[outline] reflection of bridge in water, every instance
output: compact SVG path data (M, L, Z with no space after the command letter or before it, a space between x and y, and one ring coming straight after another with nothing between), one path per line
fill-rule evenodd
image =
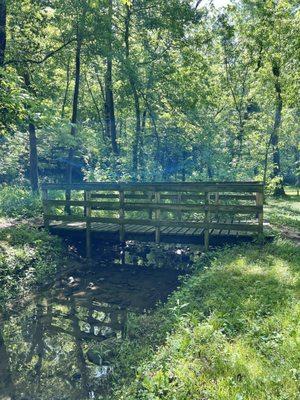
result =
M84 266L67 274L57 281L54 288L41 294L22 310L11 313L0 323L3 340L0 344L0 397L21 400L88 399L106 390L109 383L110 372L114 367L118 350L126 333L128 313L137 312L152 308L160 300L165 300L169 293L177 287L178 271L167 269L155 269L117 264L91 267Z

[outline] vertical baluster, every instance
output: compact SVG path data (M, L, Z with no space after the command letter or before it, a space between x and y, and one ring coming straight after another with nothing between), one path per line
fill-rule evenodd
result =
M261 208L258 212L257 216L258 220L258 241L262 243L263 243L263 209L264 193L262 192L257 192L256 195L256 205Z
M71 191L70 189L66 189L65 192L65 199L66 201L65 212L67 215L71 215L72 214L71 209L70 203L71 199Z
M209 235L210 225L209 227L210 219L210 212L208 209L210 201L210 194L209 192L205 192L205 216L204 223L205 221L204 239L204 246L206 251L210 250L209 249Z
M125 226L124 222L125 214L124 208L125 198L124 190L119 190L119 216L120 224L119 233L120 241L122 244L125 240Z
M218 207L220 204L220 196L219 192L216 192L215 195L215 203ZM217 223L219 220L219 211L217 211L215 216L216 216Z
M48 219L49 211L49 207L47 203L48 199L48 190L46 189L42 189L42 199L43 205L44 221L44 225L45 229L49 229L49 217Z
M160 217L161 213L159 209L156 209L155 212L155 219L157 223L155 230L155 241L156 243L160 243L160 227L158 226L160 221ZM160 203L160 194L159 192L155 192L155 203L158 204Z
M91 192L89 191L85 191L85 208L86 216L85 214L86 226L86 256L89 260L91 257L91 219L90 221L91 215L91 202L90 204L91 198Z
M84 208L84 217L88 216L87 215L86 200L87 202L86 191L84 191L84 203L85 201Z
M153 195L152 191L151 193L150 191L148 194L148 199L149 203L152 203ZM153 214L152 209L149 209L148 212L148 218L151 220L153 218Z
M180 210L178 210L176 214L177 214L177 220L180 221L182 220L182 211ZM177 196L177 204L181 203L182 199L182 195L180 192Z

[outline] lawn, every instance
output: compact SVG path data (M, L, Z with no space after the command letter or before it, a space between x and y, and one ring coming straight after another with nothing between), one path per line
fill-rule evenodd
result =
M265 218L276 228L288 227L292 229L296 229L300 232L300 196L297 196L296 189L288 187L286 191L287 196L283 198L277 198L268 197L264 208L265 214Z

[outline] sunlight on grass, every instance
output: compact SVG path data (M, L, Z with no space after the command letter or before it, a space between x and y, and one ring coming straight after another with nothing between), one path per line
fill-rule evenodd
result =
M118 398L127 399L166 399L170 400L215 399L221 400L244 399L278 399L295 400L299 398L300 356L300 249L288 241L279 240L262 248L253 246L244 246L224 250L212 256L210 268L202 270L188 280L184 286L169 300L168 310L176 310L175 317L172 313L167 318L171 319L173 327L166 341L158 350L150 351L147 360L142 360L134 384L124 388L123 394ZM171 306L185 302L185 306L177 309Z
M271 197L267 199L264 209L265 213L265 218L272 224L276 226L282 225L288 227L295 229L300 229L300 197L296 195L295 189L289 189L288 187L287 191L287 196L283 198L276 199Z

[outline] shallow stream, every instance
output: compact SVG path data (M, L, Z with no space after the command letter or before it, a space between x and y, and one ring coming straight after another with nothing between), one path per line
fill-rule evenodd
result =
M114 347L126 336L127 321L129 313L141 314L154 308L158 302L165 302L168 296L179 285L178 276L188 273L186 268L192 263L190 254L177 249L167 250L147 247L145 248L132 246L120 253L118 249L104 248L100 260L90 265L77 261L75 267L62 274L51 287L39 293L24 306L16 306L6 311L0 320L0 400L74 400L97 399L103 390L103 383L109 376L115 367L110 360Z

